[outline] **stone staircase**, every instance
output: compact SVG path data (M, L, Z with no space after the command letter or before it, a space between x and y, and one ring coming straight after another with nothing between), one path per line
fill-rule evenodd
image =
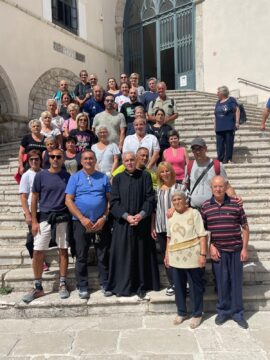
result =
M31 262L24 246L25 242L26 227L20 205L18 194L18 187L13 178L17 165L18 142L13 142L6 145L0 146L0 279L3 287L10 287L14 289L10 295L0 296L0 318L11 317L37 317L85 315L98 313L127 312L154 312L158 313L175 312L174 299L166 297L164 289L158 293L150 292L146 300L139 301L137 297L125 298L104 298L98 290L97 273L95 266L89 266L89 283L93 291L89 301L79 299L76 290L72 292L71 297L65 301L60 301L57 293L52 293L58 287L58 278L57 255L54 249L47 252L47 259L51 264L49 272L44 274L44 288L50 294L27 305L20 301L23 292L28 291L32 285L32 277ZM259 128L262 110L254 105L246 104L245 107L249 121L236 132L234 158L235 164L225 165L231 183L242 197L250 226L250 239L249 248L250 258L244 269L244 301L246 310L270 310L270 210L269 206L270 182L270 131L262 133ZM183 92L171 91L169 95L174 96L178 106L180 116L176 123L176 127L179 131L181 140L188 148L191 141L197 135L203 136L207 142L210 157L216 157L213 108L216 101L216 95L192 91ZM216 298L213 287L210 261L207 265L206 277L207 283L205 298L205 311L214 311ZM71 289L75 289L74 266L73 259L70 259L70 267L68 275L68 281ZM162 264L160 265L161 279L162 285L167 286Z

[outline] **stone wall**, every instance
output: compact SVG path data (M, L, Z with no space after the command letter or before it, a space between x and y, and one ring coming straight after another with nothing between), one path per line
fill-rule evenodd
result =
M52 98L54 93L57 91L59 84L60 80L64 79L68 82L69 86L69 90L74 90L75 86L80 80L77 75L70 71L66 69L60 68L52 68L40 76L32 88L29 95L28 109L28 113L29 119L39 118L42 111L46 110L46 103L47 99Z

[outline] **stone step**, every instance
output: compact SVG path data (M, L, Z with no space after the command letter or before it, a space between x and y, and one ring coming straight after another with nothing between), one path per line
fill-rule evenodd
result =
M18 244L12 247L6 245L0 248L0 269L4 269L27 268L25 267L31 268L32 264L32 261L27 250L24 245L26 240L24 238L24 244L18 248ZM270 261L270 246L269 241L252 241L252 235L249 244L249 262ZM56 248L53 248L45 252L45 259L46 263L50 265L50 267L54 267L58 266L58 253ZM93 247L91 247L89 253L88 260L88 264L93 265L96 263L95 251ZM74 261L73 258L69 255L69 263L73 265ZM161 264L163 262L159 253L159 260Z
M61 301L57 292L52 293L48 293L43 297L36 300L29 304L25 304L21 299L25 292L14 292L5 296L0 296L0 319L14 318L18 319L67 317L88 316L100 315L125 314L175 314L176 309L174 296L169 297L165 295L165 289L157 292L148 292L146 297L142 300L136 296L126 297L119 297L113 296L106 299L100 291L91 291L90 299L88 301L79 299L77 290L72 291L70 298ZM257 285L255 286L243 286L243 298L246 311L270 311L270 291L268 285ZM207 287L204 296L204 313L216 312L216 295L213 287ZM188 300L188 308L190 312L189 298Z
M11 214L3 215L1 212L0 215L0 227L2 230L7 229L27 229L27 226L25 222L24 218L22 214L19 214L15 216L9 215Z
M33 285L33 273L31 267L19 267L21 268L9 269L1 269L2 279L2 286L11 288L17 291L28 291ZM243 282L246 285L270 285L270 260L261 260L259 261L253 261L246 263L244 267ZM51 266L49 271L45 272L43 275L43 286L45 291L52 291L57 290L59 283L59 266ZM88 282L91 289L99 289L98 275L96 266L88 266ZM76 290L75 268L75 264L70 262L67 277L67 282L70 290ZM213 280L212 267L210 261L206 265L206 270L205 274L206 286L213 286ZM163 265L159 265L161 286L167 287L168 283Z

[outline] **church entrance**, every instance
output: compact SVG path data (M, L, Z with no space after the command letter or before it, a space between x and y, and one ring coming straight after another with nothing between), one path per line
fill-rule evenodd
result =
M194 44L194 6L192 0L127 0L125 9L124 26L124 39L125 47L124 51L125 61L125 72L129 73L134 72L139 72L141 79L141 84L145 85L148 78L153 76L159 79L166 82L168 89L195 89Z

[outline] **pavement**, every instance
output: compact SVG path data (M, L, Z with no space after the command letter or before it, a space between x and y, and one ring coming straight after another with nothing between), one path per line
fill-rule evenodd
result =
M270 312L246 313L246 315L250 328L245 331L231 320L220 326L214 324L215 314L205 315L203 323L198 329L193 330L189 329L189 319L177 327L172 324L175 315L145 315L127 314L65 318L5 319L0 321L0 360L41 360L45 359L56 360L151 360L260 360L270 359Z

